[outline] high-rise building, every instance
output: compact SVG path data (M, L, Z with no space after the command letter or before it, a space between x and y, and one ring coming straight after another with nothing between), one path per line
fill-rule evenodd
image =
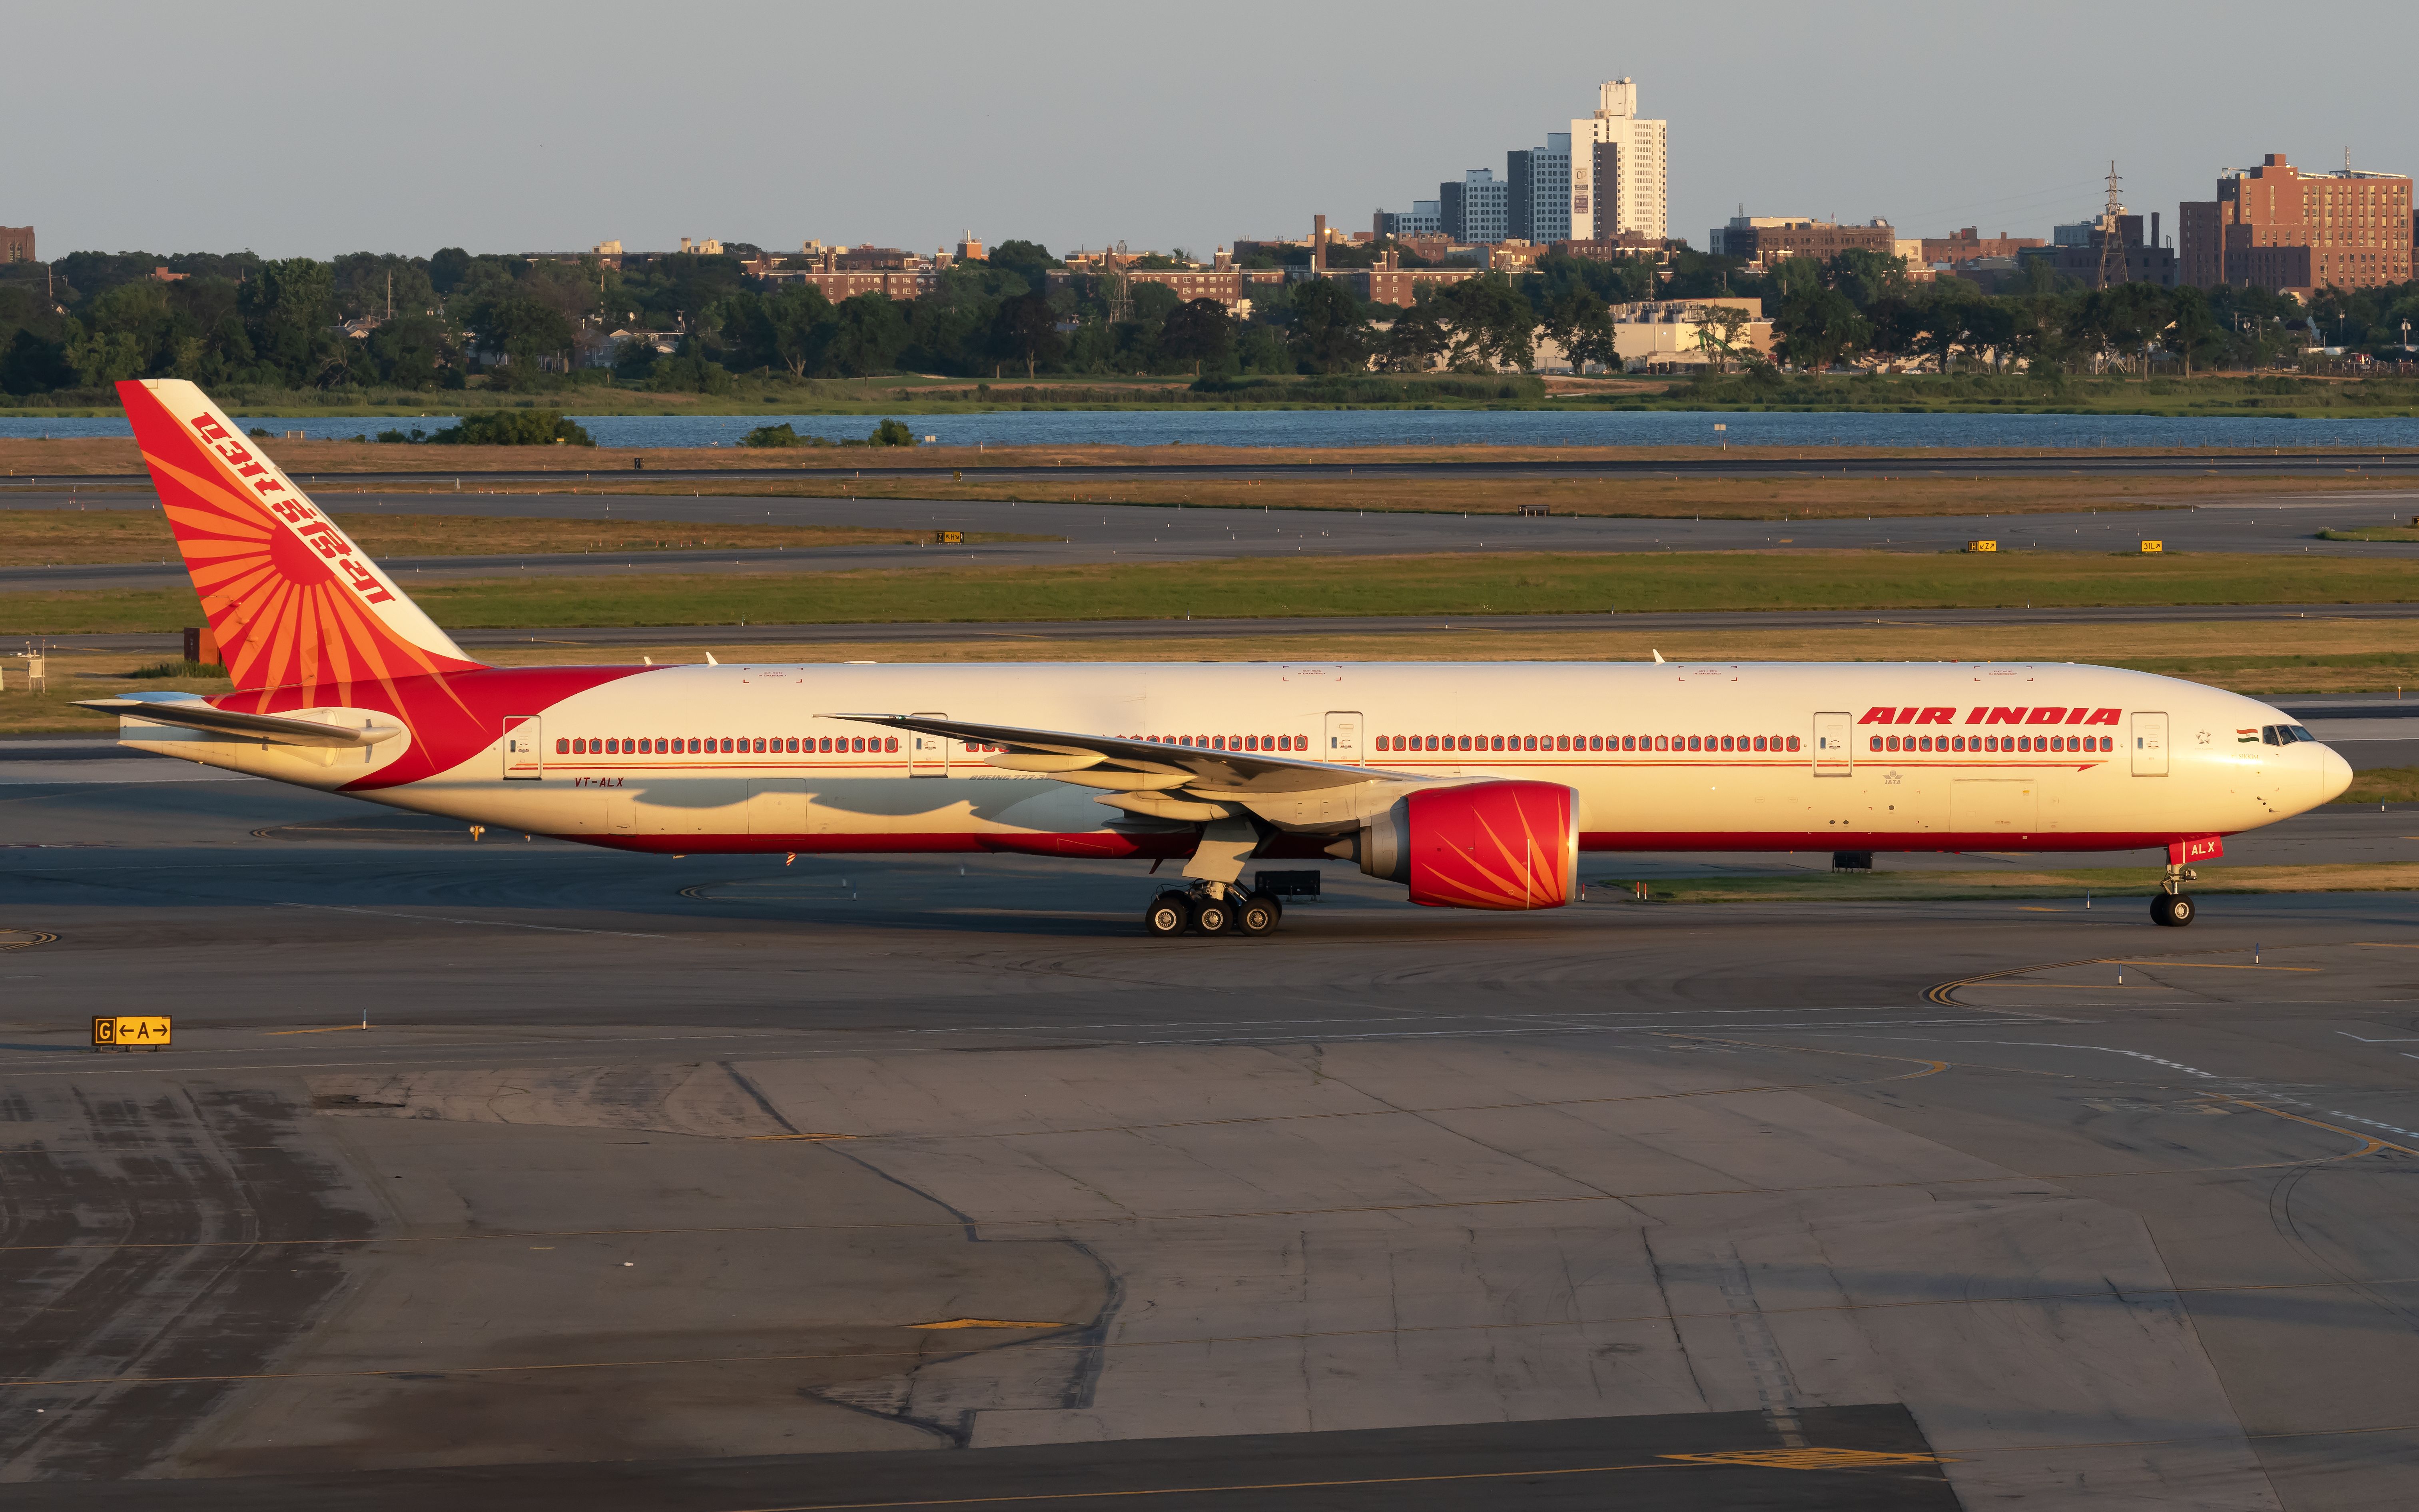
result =
M2181 277L2195 284L2253 285L2306 296L2322 287L2366 287L2406 282L2412 278L2414 228L2411 177L2351 169L2306 174L2273 152L2256 168L2228 170L2217 180L2215 201L2183 203L2180 216Z
M1413 201L1409 211L1377 210L1373 220L1373 231L1377 237L1399 239L1415 236L1434 236L1442 234L1442 212L1441 200Z
M1508 236L1539 244L1571 238L1570 202L1571 136L1567 133L1549 133L1543 146L1507 152Z
M1442 232L1456 241L1466 243L1491 243L1505 239L1508 234L1508 184L1497 178L1490 168L1468 169L1460 182L1447 180L1440 184Z
M1637 89L1632 80L1624 78L1601 84L1598 107L1593 116L1571 121L1570 236L1577 239L1605 239L1628 230L1657 239L1668 237L1668 121L1639 117Z

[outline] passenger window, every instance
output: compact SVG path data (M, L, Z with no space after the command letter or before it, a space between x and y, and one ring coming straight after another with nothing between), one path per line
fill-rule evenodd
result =
M1800 748L1800 737L1794 735L1787 737L1787 750L1795 751Z
M1590 736L1589 741L1589 748L1593 751L1602 751L1605 748L1605 737L1599 736Z
M886 737L883 748L888 752L894 753L900 750L898 737Z
M1568 751L1571 748L1570 736L1564 735L1555 737L1555 748L1559 751Z
M1870 736L1870 749L1877 752L1883 749L1883 738L1878 735Z
M569 754L569 739L558 737L556 751L558 755Z

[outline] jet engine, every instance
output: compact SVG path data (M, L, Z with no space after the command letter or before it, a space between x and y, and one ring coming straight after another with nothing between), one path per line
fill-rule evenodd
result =
M1412 793L1375 818L1353 839L1331 849L1331 854L1358 858L1364 873L1409 885L1410 901L1424 905L1511 911L1560 907L1576 901L1579 887L1577 794L1565 785L1530 780L1495 780L1425 789Z

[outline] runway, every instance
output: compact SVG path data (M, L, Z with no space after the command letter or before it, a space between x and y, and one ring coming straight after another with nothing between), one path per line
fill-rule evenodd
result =
M882 1504L1396 1508L2057 1505L2348 1508L2395 1504L2419 1433L2419 1020L2409 986L2413 895L2208 896L2192 931L2153 931L2139 902L1675 906L1615 901L1523 918L1420 911L1339 867L1269 941L1146 941L1140 866L1008 859L647 858L487 834L254 780L123 781L100 760L1 764L0 1155L10 1174L0 1249L14 1325L0 1334L0 1477L23 1507L584 1506L617 1500L686 1510ZM2419 846L2419 810L2325 810L2229 843L2229 862L2396 858ZM94 1056L85 1021L100 1011L174 1012L173 1049ZM1590 857L1599 878L1703 857Z

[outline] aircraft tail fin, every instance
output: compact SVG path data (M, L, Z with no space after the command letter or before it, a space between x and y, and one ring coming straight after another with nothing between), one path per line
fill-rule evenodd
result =
M311 701L345 704L348 686L479 667L193 383L176 379L140 379L116 385L178 546L237 689L300 687L327 693Z

